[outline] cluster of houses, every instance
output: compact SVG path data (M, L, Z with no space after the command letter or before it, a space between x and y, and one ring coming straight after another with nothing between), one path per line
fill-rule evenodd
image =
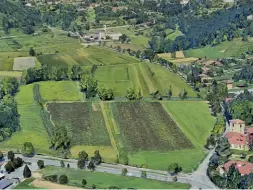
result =
M227 131L225 136L228 140L231 146L231 149L244 151L248 151L252 148L253 144L253 127L246 127L244 121L237 119L233 120L230 120L230 123L228 128L227 126ZM235 166L238 170L241 175L248 175L253 172L253 163L250 163L246 161L240 160L231 160L220 166L218 168L219 173L222 175L226 174L228 172L231 165L234 164Z
M123 34L119 32L115 32L109 31L107 30L106 25L104 25L104 29L103 30L99 30L85 34L83 37L84 40L88 42L93 42L107 40L119 40L122 35Z
M227 129L226 137L231 145L231 147L232 149L248 151L253 145L253 127L245 127L245 122L241 120L237 119L233 120L230 120L230 124L228 128Z

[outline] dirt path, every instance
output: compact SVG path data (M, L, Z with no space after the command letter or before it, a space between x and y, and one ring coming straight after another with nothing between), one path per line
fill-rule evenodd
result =
M50 189L82 189L80 188L71 186L58 184L47 181L43 181L39 179L35 179L32 183L32 184L34 187L38 187Z

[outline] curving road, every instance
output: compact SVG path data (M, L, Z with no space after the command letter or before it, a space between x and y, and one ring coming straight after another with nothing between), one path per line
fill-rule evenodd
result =
M139 168L124 165L116 164L110 164L104 163L96 167L96 172L103 172L112 174L121 175L122 168L127 168L128 172L126 175L136 177L141 177L141 171L147 171L147 178L152 179L163 181L167 181L169 182L173 181L173 176L170 175L165 171L149 169ZM209 159L213 153L213 151L211 151L196 171L190 174L179 174L177 177L179 182L191 184L191 189L218 189L210 180L206 174L207 167L208 165ZM65 163L65 165L69 164L71 168L77 169L77 160L71 159L63 159L47 156L36 155L33 157L24 157L20 154L16 154L16 157L20 157L26 162L30 162L29 168L33 171L35 171L38 169L37 162L39 160L43 160L45 165L60 166L60 161L63 160ZM6 178L13 178L17 177L21 179L23 178L23 166L10 174L6 174Z

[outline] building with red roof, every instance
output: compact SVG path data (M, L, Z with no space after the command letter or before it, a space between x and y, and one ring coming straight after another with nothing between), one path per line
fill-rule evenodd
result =
M228 132L226 135L226 137L231 145L231 148L234 149L243 150L247 150L245 151L249 150L249 148L247 140L245 135L237 132Z
M238 170L241 175L247 175L251 173L253 173L253 164L248 162L242 161L229 161L224 164L224 168L225 172L228 172L231 165L234 164L235 166Z

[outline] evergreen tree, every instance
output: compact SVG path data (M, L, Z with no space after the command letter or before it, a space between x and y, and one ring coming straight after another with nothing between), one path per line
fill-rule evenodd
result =
M27 165L25 165L23 172L24 179L25 178L30 178L32 173L31 172L31 171Z

